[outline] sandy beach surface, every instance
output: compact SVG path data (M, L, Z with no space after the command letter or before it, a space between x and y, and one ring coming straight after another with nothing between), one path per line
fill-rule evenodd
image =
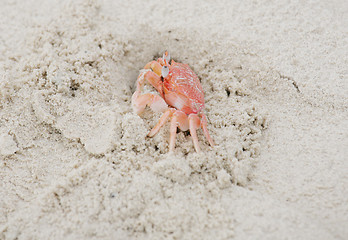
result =
M346 0L326 1L197 1L81 1L37 1L1 0L0 14L0 239L317 239L348 239L348 4ZM138 74L146 63L162 55L166 49L176 61L186 63L198 74L205 92L205 113L208 119L208 128L216 144L212 149L199 129L198 136L202 152L196 154L190 134L178 132L175 151L168 154L169 124L165 125L154 138L145 137L162 115L147 109L141 117L132 112L131 99Z

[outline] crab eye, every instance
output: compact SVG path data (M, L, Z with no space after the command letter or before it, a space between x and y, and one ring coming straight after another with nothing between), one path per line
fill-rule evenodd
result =
M168 66L164 66L163 65L161 74L164 79L169 73L169 69Z
M169 55L168 51L164 51L166 52L163 54L163 58L168 64L170 60L170 53Z

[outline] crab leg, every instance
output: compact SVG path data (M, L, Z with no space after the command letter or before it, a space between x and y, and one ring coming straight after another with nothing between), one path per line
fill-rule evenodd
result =
M175 115L174 115L171 121L170 130L170 135L169 150L171 153L174 149L176 140L177 127L178 125L177 118L179 118Z
M177 127L178 127L183 131L185 131L189 129L189 125L187 115L183 112L179 110L176 110L173 115L171 122L170 129L170 134L169 151L173 151L175 147L176 137L177 131Z
M199 153L200 151L199 142L198 144L198 139L196 131L200 126L200 120L197 114L190 114L188 118L189 120L189 126L190 132L194 145L195 150Z
M201 127L206 138L211 146L214 146L215 145L211 137L210 136L209 132L207 128L207 120L206 115L202 113L201 116Z
M171 117L173 113L175 110L172 108L168 108L170 109L167 109L161 117L160 119L153 129L148 133L148 137L153 137L167 121L169 117Z

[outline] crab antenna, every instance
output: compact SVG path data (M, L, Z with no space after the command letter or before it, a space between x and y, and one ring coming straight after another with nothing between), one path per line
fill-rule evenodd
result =
M168 51L165 51L164 55L163 53L163 59L165 62L165 64L169 64L170 58L170 53L169 55Z

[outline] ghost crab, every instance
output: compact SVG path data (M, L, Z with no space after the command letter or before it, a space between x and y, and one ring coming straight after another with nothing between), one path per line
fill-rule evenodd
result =
M204 93L200 82L197 76L187 64L180 63L170 59L168 52L166 51L163 56L156 61L152 61L146 64L143 70L141 70L136 83L136 90L132 97L132 105L134 112L140 115L144 110L147 105L154 111L163 113L159 121L152 130L148 133L148 137L153 137L166 122L171 117L169 151L173 151L175 146L177 127L183 131L189 130L191 135L196 153L200 151L196 130L201 127L206 138L211 146L214 146L214 142L210 136L207 127L207 120L206 116L203 112L204 108ZM159 94L149 93L142 93L146 81L156 89Z

